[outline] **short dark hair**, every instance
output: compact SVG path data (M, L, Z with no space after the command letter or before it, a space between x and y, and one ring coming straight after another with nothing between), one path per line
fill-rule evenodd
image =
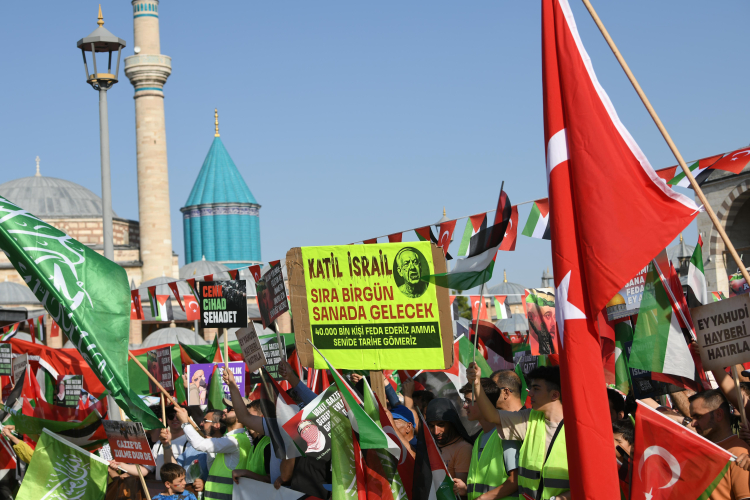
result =
M522 384L519 375L513 370L496 370L489 378L494 381L498 387L503 387L509 389L513 393L520 396Z
M489 378L481 378L480 381L482 388L490 401L493 405L495 405L500 396L500 390L497 384L496 384ZM473 390L473 386L471 381L463 386L460 390L460 394L470 394Z
M528 374L527 379L531 382L534 380L543 380L547 385L549 390L556 390L562 394L560 380L560 370L558 366L539 366Z
M750 396L750 382L740 382L740 388L744 394Z
M247 405L247 409L250 410L254 410L258 412L262 415L264 415L262 408L262 405L260 400L253 400Z
M621 394L615 390L611 388L607 388L607 396L610 404L614 411L618 413L621 411L625 414L625 401Z
M704 402L711 412L721 407L728 416L730 414L729 405L723 393L718 389L711 389L692 395L687 399L691 403L699 399L704 401Z
M421 390L419 391L415 391L412 395L412 399L420 399L425 405L432 401L435 397L431 391L425 390Z
M634 443L634 436L635 432L634 427L632 420L628 417L612 422L612 426L613 434L621 434L624 440L633 445Z
M170 482L174 481L180 477L186 475L185 469L181 466L177 464L171 463L167 463L161 466L160 473L162 481Z

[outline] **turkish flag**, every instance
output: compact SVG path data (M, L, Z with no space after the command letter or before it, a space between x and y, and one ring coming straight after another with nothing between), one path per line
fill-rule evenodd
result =
M517 206L512 206L510 219L502 242L499 248L502 251L514 251L516 243L518 230L518 211Z
M145 317L144 316L138 288L135 290L131 290L131 312L130 319L141 320Z
M743 149L734 151L727 154L713 165L713 169L728 171L738 175L750 161L750 148L745 148Z
M601 351L596 325L597 315L614 295L697 216L699 209L689 198L674 191L655 172L640 149L619 119L610 100L596 78L590 59L584 50L568 0L542 0L542 37L545 147L550 209L551 240L556 302L556 321L561 348L560 361L567 447L572 498L616 498L619 490L616 464L612 450L612 432L603 370L591 368L601 366Z
M635 440L631 489L632 498L650 498L654 500L680 500L688 498L699 498L717 477L725 473L724 469L729 463L732 454L637 400L638 404L635 425ZM738 467L732 463L729 467Z
M450 221L446 221L440 224L439 229L439 234L437 246L444 250L444 255L446 255L448 251L448 248L451 242L453 233L456 225L456 220L452 220Z
M261 280L261 275L260 266L258 265L253 265L248 268L256 283Z
M184 295L183 297L185 308L186 315L186 319L190 321L200 320L200 312L199 305L194 295Z
M470 296L472 312L472 318L477 320L478 314L482 314L479 317L479 319L488 320L488 317L486 304L482 304L481 313L480 313L479 308L480 303L482 298L477 295Z

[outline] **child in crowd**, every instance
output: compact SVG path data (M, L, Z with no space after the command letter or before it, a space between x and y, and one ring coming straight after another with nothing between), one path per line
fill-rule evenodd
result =
M152 498L152 500L196 500L195 495L185 490L186 486L186 471L182 466L171 463L167 463L162 466L161 471L161 478L164 482L167 491Z

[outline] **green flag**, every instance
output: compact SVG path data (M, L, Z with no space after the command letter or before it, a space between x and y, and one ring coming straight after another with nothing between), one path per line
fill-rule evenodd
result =
M134 392L140 396L150 395L150 386L148 377L143 371L132 359L128 360L129 379L130 387ZM171 356L173 369L178 374L183 374L183 368L181 356L180 345L171 345ZM175 376L174 381L175 397L179 403L183 403L186 399L184 382L181 376ZM147 366L147 354L143 353L135 357L143 366Z
M226 408L226 406L223 401L225 394L223 389L221 372L219 368L220 364L214 364L214 366L209 386L207 399L209 408L216 410L222 410Z
M75 346L103 384L130 418L143 423L146 429L161 427L159 420L129 387L127 366L130 316L130 288L125 270L61 231L0 197L0 245L15 268L55 322Z
M65 500L69 499L84 500L102 500L105 496L108 474L108 462L72 444L49 431L45 429L36 447L27 471L16 498L23 499Z
M487 378L490 377L493 371L483 356L479 351L475 349L473 344L465 335L461 335L458 340L459 350L459 362L466 367L476 359L476 362L481 371L481 377ZM476 350L476 358L474 358L474 351Z
M386 449L390 453L396 456L400 455L400 447L389 438L360 405L361 403L346 381L343 380L337 370L332 367L326 358L321 356L327 365L333 376L336 385L341 394L344 401L349 419L353 430L358 436L360 446L363 450L368 449ZM317 352L316 355L320 356Z
M18 433L27 435L34 441L46 430L56 433L73 444L88 450L95 450L106 444L107 440L100 415L95 411L91 412L83 421L77 422L44 419L22 414L20 411L10 411L7 407L3 407L12 414L12 419Z
M330 415L331 429L331 459L332 481L332 500L358 500L358 493L352 429L349 419L331 407Z

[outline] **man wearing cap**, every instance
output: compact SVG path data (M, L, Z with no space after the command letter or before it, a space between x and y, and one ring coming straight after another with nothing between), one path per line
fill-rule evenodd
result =
M253 446L243 426L237 419L231 400L224 397L223 401L226 407L219 423L226 425L227 431L226 436L215 438L204 438L190 425L187 411L179 406L176 410L177 417L189 441L196 450L216 455L209 469L208 479L205 485L204 499L231 500L233 488L232 471L237 468L246 469L248 458L252 454ZM241 398L246 407L251 402L246 398Z
M403 405L397 405L390 410L395 428L400 436L402 441L412 455L414 455L417 441L415 434L415 420L413 412L407 407Z

